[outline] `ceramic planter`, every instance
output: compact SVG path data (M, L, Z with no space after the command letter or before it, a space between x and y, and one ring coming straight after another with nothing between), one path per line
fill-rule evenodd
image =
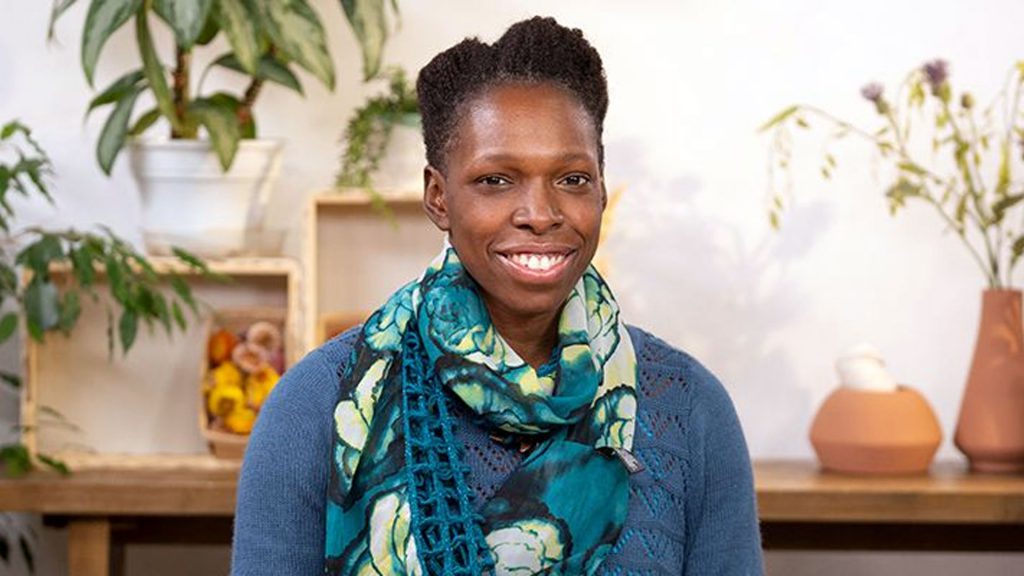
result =
M425 149L421 132L419 126L399 123L393 126L390 139L376 171L371 176L373 186L385 193L395 192L400 193L423 190L423 171L425 163Z
M1022 335L1021 292L1017 290L985 290L982 296L982 311L974 354L963 397L954 441L956 446L969 458L972 469L983 472L1024 472L1024 339Z
M923 473L927 470L941 442L941 431L937 418L925 398L913 388L901 386L893 391L860 390L842 387L835 390L825 401L817 413L810 431L810 439L823 468L840 472L862 474L900 474Z
M264 209L279 172L282 142L270 140L242 140L230 170L223 172L216 155L208 142L193 140L147 141L135 139L130 146L131 168L140 188L143 210L143 237L148 251L153 254L169 254L172 246L177 246L208 258L233 256L245 252L247 241L259 236L262 229Z

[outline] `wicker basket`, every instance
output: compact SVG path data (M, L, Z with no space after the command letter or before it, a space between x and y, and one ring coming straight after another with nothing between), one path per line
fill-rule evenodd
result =
M207 441L213 455L218 458L237 460L243 458L249 435L214 429L211 425L211 418L207 410L207 384L210 377L211 368L209 358L204 353L201 370L202 375L200 390L198 395L199 405L199 420L200 432ZM253 324L260 321L270 322L278 328L284 337L286 333L287 310L272 308L237 308L218 310L214 315L207 337L207 341L217 330L224 329L235 333L244 332ZM288 339L283 337L283 347L288 348ZM284 349L284 357L288 359L290 350Z

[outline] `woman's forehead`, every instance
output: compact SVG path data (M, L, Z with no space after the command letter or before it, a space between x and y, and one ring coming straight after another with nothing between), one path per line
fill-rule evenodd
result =
M509 84L492 87L476 96L464 106L454 131L451 152L460 156L463 161L486 156L535 155L553 156L586 155L597 158L598 136L593 120L583 105L568 91L553 84Z

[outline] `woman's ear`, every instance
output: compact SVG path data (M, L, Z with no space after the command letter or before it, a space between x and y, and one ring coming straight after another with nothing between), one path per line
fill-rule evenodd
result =
M447 208L446 185L444 178L440 171L429 165L424 168L424 191L423 204L425 211L432 222L442 231L447 232L450 228L450 221Z

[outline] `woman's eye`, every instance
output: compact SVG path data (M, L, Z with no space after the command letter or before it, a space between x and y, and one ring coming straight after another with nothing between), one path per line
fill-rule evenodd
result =
M564 185L572 187L579 187L588 184L591 180L589 176L582 174L572 174L563 178L560 182Z
M510 180L502 176L494 175L488 175L478 179L479 183L489 186L499 186L509 184Z

